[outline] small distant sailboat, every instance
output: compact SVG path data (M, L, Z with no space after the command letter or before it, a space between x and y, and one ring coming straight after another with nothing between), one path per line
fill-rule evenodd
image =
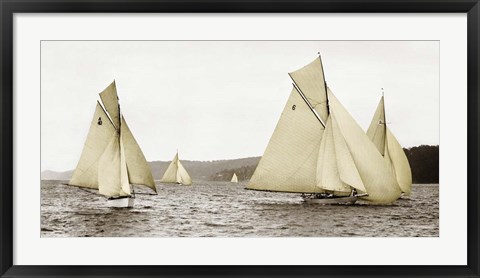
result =
M172 183L186 185L190 185L192 184L192 180L190 176L186 170L183 166L179 159L178 153L178 151L164 174L160 182L165 183Z
M246 189L282 192L302 193L304 200L311 203L326 204L353 204L360 199L376 204L388 204L398 199L401 193L397 180L389 165L371 140L326 85L320 56L314 61L302 68L289 74L293 81L292 91L273 134L261 159Z
M232 183L238 183L238 179L236 173L234 173L231 180Z
M382 95L369 127L367 131L367 135L375 145L388 164L390 165L391 169L394 173L403 194L407 196L411 194L412 178L411 169L405 153L403 149L387 125L386 119L384 95Z
M99 193L107 198L107 205L111 207L133 207L135 195L132 184L147 186L156 192L156 188L150 168L138 144L128 126L121 112L117 94L115 80L104 90L100 94L102 104L98 101L88 135L78 164L68 185L92 189L98 189Z

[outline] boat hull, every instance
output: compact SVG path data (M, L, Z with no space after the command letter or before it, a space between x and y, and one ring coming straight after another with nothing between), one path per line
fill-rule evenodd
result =
M108 199L107 201L107 205L108 207L117 208L131 208L134 206L134 202L135 198L129 197L127 197L125 198Z
M355 203L358 199L358 197L356 196L346 196L348 197L344 197L324 198L304 198L304 201L308 203L314 204L329 205L351 205Z

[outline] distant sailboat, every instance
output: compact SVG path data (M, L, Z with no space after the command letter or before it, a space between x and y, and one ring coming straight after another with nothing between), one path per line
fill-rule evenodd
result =
M329 89L325 82L321 58L319 57L303 68L289 74L293 81L292 91L267 147L246 189L301 193L306 202L325 204L353 204L359 198L377 204L393 203L400 196L401 190L391 169L370 139Z
M106 112L98 100L88 135L78 164L68 185L94 189L98 189L99 193L107 197L107 205L114 207L133 207L135 194L133 190L132 184L145 185L156 192L156 188L150 168L140 148L128 126L120 110L116 88L115 81L99 94Z
M178 155L178 151L164 174L160 182L167 183L173 183L186 185L190 185L192 184L192 180L190 176L180 161Z
M382 96L376 110L369 127L367 131L367 135L375 145L386 161L391 167L395 175L402 192L406 195L411 195L412 177L410 165L403 149L387 125L384 101L384 96Z
M238 179L236 173L234 173L231 180L232 183L238 183Z

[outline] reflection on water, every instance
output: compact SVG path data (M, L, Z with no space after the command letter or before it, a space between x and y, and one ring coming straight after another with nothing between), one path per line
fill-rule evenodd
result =
M352 206L326 206L304 203L299 194L262 192L243 189L246 184L232 184L228 182L197 182L192 186L165 185L157 183L158 195L137 195L134 208L126 209L107 208L104 197L73 187L63 185L58 181L42 181L41 198L41 237L48 237L348 237L352 236L373 237L439 237L439 228L438 185L414 185L411 196L401 198L391 205L385 206L375 206L358 203ZM136 191L148 193L148 189L137 188Z

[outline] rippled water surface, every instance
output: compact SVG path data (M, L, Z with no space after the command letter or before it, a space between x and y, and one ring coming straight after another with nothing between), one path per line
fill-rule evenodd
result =
M261 192L244 189L245 183L233 184L226 182L197 182L192 186L165 185L157 183L158 195L137 195L134 208L107 208L104 197L73 187L63 185L58 181L42 181L41 198L41 237L48 237L349 237L353 236L374 237L439 237L438 185L414 185L411 196L399 199L393 205L383 206L375 206L358 203L352 206L324 206L304 203L299 194ZM136 188L141 192L149 192L148 189Z

